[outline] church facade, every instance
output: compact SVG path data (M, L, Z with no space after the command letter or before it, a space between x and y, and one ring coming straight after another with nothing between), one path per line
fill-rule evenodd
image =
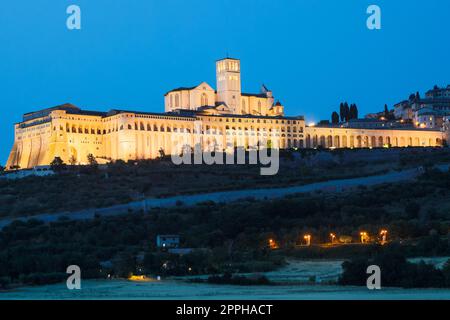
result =
M392 128L352 128L340 126L306 126L303 116L285 117L283 105L275 99L271 91L264 84L259 93L245 93L241 91L240 60L227 58L216 62L216 90L205 81L194 87L182 87L167 92L164 97L165 113L138 112L114 109L107 112L86 111L70 104L66 104L29 113L23 115L23 120L15 125L15 140L6 165L6 170L32 168L36 166L49 165L55 157L60 157L65 163L78 164L87 164L87 155L91 154L99 160L106 162L120 159L124 161L157 158L162 152L167 155L181 151L174 145L174 136L183 135L188 140L187 144L192 148L200 138L204 149L210 146L212 140L226 150L225 146L249 148L256 146L249 141L256 141L258 147L269 144L273 147L282 149L291 148L364 148L394 146L399 147L415 146L428 147L441 146L444 140L443 130Z

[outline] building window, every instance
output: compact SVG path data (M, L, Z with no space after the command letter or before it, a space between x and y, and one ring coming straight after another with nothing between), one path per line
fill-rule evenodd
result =
M179 94L176 94L175 97L175 108L178 108L179 106Z
M204 92L201 97L201 106L208 106L208 98L206 94Z

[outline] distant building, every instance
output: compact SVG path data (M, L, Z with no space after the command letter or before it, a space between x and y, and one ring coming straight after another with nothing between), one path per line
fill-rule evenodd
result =
M393 107L395 108L394 112L396 119L408 120L412 120L415 126L420 128L437 129L442 128L443 122L443 118L448 115L450 115L450 84L445 88L441 88L437 86L425 93L425 98L421 98L420 94L418 93L410 95L409 99L398 103Z
M180 242L180 236L178 235L158 235L156 240L156 244L158 248L179 248Z

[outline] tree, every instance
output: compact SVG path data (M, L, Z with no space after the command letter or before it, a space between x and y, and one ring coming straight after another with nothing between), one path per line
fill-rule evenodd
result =
M344 122L346 118L345 115L345 110L344 105L341 101L340 106L339 113L341 122Z
M349 106L347 102L345 102L344 105L344 117L345 121L349 121L350 119L350 111Z
M390 114L388 108L387 104L385 104L384 109L384 116L387 120L388 119Z
M55 157L50 164L52 170L56 172L58 172L64 169L65 168L65 164L63 160L59 157Z
M87 159L90 166L93 167L97 167L98 165L98 163L94 155L90 153L90 154L87 155Z
M407 203L404 209L404 211L408 218L413 219L418 217L421 209L421 207L419 203L413 201L408 203Z
M349 112L349 120L354 119L358 119L358 110L356 104L351 104Z
M77 160L75 156L73 154L69 159L69 161L70 165L75 166L77 162Z
M0 173L4 171L5 169L6 168L0 165Z
M337 112L333 112L331 117L332 119L332 123L334 124L338 124L339 122L339 114Z

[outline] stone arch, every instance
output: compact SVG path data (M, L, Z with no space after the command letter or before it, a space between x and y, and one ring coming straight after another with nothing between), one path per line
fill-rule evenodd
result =
M392 144L392 142L390 137L386 137L386 144L390 147Z
M377 145L376 137L374 136L372 136L371 139L370 147L375 148Z
M362 146L362 137L358 135L356 138L356 146L357 148L361 148Z
M355 138L352 134L350 137L349 146L350 148L354 148L355 146Z
M348 147L347 140L347 136L343 135L345 136L342 136L342 146L343 148L347 148Z
M334 138L334 145L332 145L336 148L340 148L341 144L340 146L340 136L336 135Z
M323 136L320 136L319 145L322 147L326 147L326 141L325 136L321 135Z
M333 147L333 137L330 135L328 135L326 141L326 147L329 148Z
M408 146L412 147L413 145L413 139L414 138L410 137L408 139Z
M368 136L364 136L362 140L362 147L364 148L368 148L369 146L369 138Z
M306 148L311 148L311 138L310 134L307 134L306 137Z
M393 145L394 147L398 147L399 145L399 141L398 137L395 137L393 141Z
M319 147L318 146L318 137L319 136L315 135L313 137L313 145L312 143L313 148Z
M378 138L378 147L380 147L380 148L384 146L384 144L383 137L381 136L379 137Z

